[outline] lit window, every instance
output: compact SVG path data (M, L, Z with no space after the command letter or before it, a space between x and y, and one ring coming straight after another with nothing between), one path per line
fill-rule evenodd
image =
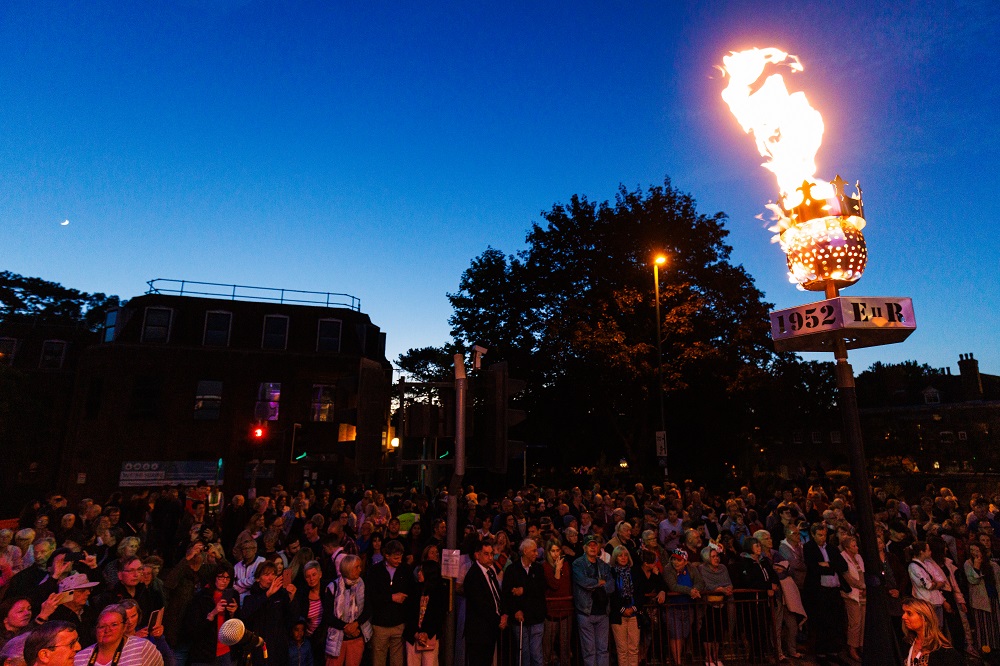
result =
M262 342L262 349L283 350L287 348L288 317L280 315L266 315L264 321L264 328Z
M12 338L0 338L0 365L11 365L16 349L16 339Z
M142 339L143 343L166 343L169 339L170 328L172 316L172 310L168 308L160 308L148 307L145 311Z
M317 352L339 352L341 343L342 321L335 319L323 319L318 322L317 347Z
M317 384L313 385L311 415L311 420L315 422L324 422L333 421L334 395L334 386L330 385L321 385Z
M44 369L61 369L64 361L67 345L66 341L48 340L43 342L39 368Z
M119 313L117 309L107 311L105 318L103 342L113 342L115 338L116 332L118 315Z
M219 311L211 311L206 313L205 326L203 341L203 346L222 347L229 347L232 316L231 312Z
M258 421L276 421L279 417L279 408L281 388L281 383L265 382L267 383L259 383L258 398L255 409L255 419Z
M220 414L222 398L222 389L223 385L222 381L202 380L197 383L194 411L194 420L217 420Z

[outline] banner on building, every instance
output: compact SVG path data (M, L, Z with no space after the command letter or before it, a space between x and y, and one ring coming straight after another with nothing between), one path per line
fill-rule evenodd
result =
M119 487L134 487L168 485L192 485L202 480L213 483L217 480L222 483L222 469L218 461L124 461L122 465L119 480Z

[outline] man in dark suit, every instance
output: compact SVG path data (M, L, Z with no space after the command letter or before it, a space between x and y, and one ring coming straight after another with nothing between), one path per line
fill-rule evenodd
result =
M821 664L844 664L838 654L845 647L846 623L844 603L841 597L841 574L847 571L847 563L837 547L827 543L827 526L823 523L814 523L810 528L811 540L803 546L803 557L806 567L806 575L803 596L815 645L816 655Z
M514 621L512 630L521 646L521 657L519 663L523 666L543 666L543 645L544 621L546 617L546 601L545 596L547 584L543 567L537 560L538 548L536 542L529 538L520 543L520 558L509 565L505 571L503 583L503 598L505 611Z
M403 561L404 548L399 541L391 540L384 545L382 551L384 559L369 570L365 580L365 592L366 604L370 604L372 609L371 623L373 627L372 654L374 666L385 666L387 658L390 666L403 666L404 660L403 633L405 622L405 604L407 597L414 593L414 580L412 571Z
M467 665L476 666L492 664L500 631L507 626L507 616L503 611L501 588L494 567L492 540L480 541L473 555L474 563L465 577L464 587L466 602L465 642Z

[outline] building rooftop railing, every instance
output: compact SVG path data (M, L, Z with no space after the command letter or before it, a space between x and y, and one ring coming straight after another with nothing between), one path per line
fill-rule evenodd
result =
M147 281L148 289L146 294L158 294L269 302L288 304L301 304L328 307L342 307L361 312L361 302L359 298L348 294L329 292L318 292L288 289L203 282L158 278Z

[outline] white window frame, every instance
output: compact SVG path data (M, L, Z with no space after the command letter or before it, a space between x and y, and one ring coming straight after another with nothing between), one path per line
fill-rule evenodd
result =
M322 350L325 352L336 353L340 353L342 347L343 335L343 320L336 318L324 318L317 321L316 351L320 352L320 331L324 322L337 322L340 326L340 334L337 339L338 344L336 350Z
M152 344L166 344L170 342L172 331L174 309L169 307L159 306L147 306L144 310L144 315L141 336L141 342L144 343L150 342ZM148 316L150 310L161 310L168 311L170 314L167 329L166 339L161 342L152 342L146 340L147 324Z
M52 370L61 370L64 364L68 347L68 342L64 340L54 339L44 340L42 344L39 360L39 369ZM44 367L43 364L45 357L45 352L46 346L50 343L57 343L62 345L62 352L59 361L58 367L54 368Z
M229 348L231 343L231 335L233 318L233 314L231 311L219 310L211 310L207 312L206 310L203 328L202 346L209 346L219 348ZM207 325L209 316L214 314L224 314L229 316L227 332L226 333L226 341L224 345L207 345L206 339L207 337Z
M276 314L270 314L264 316L262 328L261 345L261 349L267 350L276 348L270 348L265 346L266 331L268 319L273 318L280 318L286 321L284 336L284 344L281 350L287 350L290 324L290 317L286 315Z

